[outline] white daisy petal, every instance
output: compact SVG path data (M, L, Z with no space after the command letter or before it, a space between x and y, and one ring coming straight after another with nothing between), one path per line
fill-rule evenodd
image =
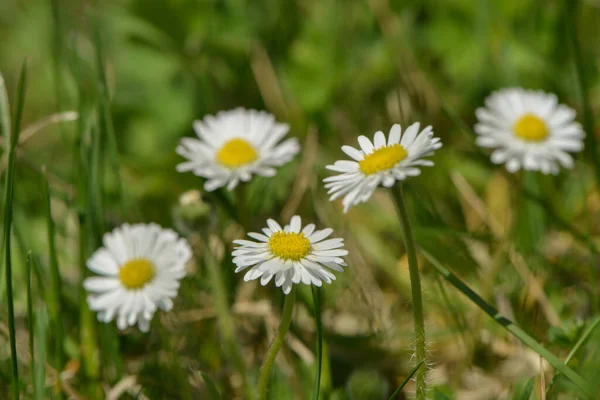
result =
M103 276L94 276L86 278L83 285L86 290L92 294L87 298L90 309L98 312L98 320L106 323L112 321L116 316L118 329L124 329L137 323L141 331L145 332L149 329L151 317L158 307L168 310L173 306L172 298L176 296L180 281L185 275L185 265L192 257L191 249L185 240L180 238L172 230L160 228L157 224L139 224L131 225L125 224L104 236L104 247L97 250L87 262L88 269Z
M375 132L373 144L366 136L358 136L358 142L363 154L349 146L343 146L342 150L354 160L338 160L332 165L325 166L329 170L341 173L324 179L325 186L330 196L330 201L343 197L342 203L345 213L351 207L368 200L380 184L388 188L393 186L396 181L419 175L421 166L433 166L433 162L423 159L430 156L443 145L438 138L434 138L431 125L419 132L420 122L410 126L402 136L400 125L396 124L391 127L387 141L382 131Z
M275 287L281 287L284 294L290 293L293 285L301 283L308 285L322 286L323 282L330 283L337 278L328 269L339 272L343 270L342 266L346 265L342 257L347 255L348 251L344 249L343 239L337 238L324 240L332 234L333 230L329 228L315 231L315 224L309 224L302 228L302 222L300 216L293 216L288 224L282 228L280 224L271 219L267 220L268 229L263 229L264 235L254 233L248 235L259 242L253 242L249 240L235 240L236 247L232 253L236 273L246 270L243 279L247 281L258 279L263 286L274 280Z
M565 168L573 168L572 157L566 152L579 152L583 150L584 133L582 128L575 120L575 111L567 106L558 104L557 97L553 94L517 88L507 88L494 92L485 100L486 108L481 108L476 111L478 121L474 129L478 136L476 142L479 146L494 149L491 155L491 161L495 164L505 164L506 169L513 173L521 169L541 172L545 174L557 173L559 164Z
M204 186L205 191L213 191L221 187L232 190L241 182L249 182L254 174L271 177L276 174L275 168L290 162L301 148L296 137L283 141L289 130L289 125L276 122L274 117L266 112L237 108L233 110L219 112L216 116L208 115L202 120L194 121L193 125L198 139L182 138L175 151L187 160L178 165L176 169L180 172L192 171L196 175L206 179Z

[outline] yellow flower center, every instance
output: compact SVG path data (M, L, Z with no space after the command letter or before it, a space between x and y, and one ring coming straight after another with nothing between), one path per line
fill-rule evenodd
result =
M527 113L517 120L513 127L514 135L526 141L532 141L536 142L544 140L548 134L548 129L546 123L536 115L529 113Z
M269 238L269 246L272 253L273 254L285 260L289 260L298 261L307 255L311 250L311 245L309 239L306 238L303 233L276 232Z
M363 160L359 161L359 166L362 172L367 175L375 174L375 173L393 168L398 163L407 157L408 154L405 148L399 144L393 144L393 145L381 147L370 154L365 156Z
M141 258L130 260L123 265L121 267L119 271L119 278L122 284L128 289L139 289L145 286L148 282L152 280L155 274L153 263L146 259Z
M252 162L257 159L258 155L256 151L252 145L244 139L235 138L226 142L217 153L216 157L218 162L228 168L236 168Z

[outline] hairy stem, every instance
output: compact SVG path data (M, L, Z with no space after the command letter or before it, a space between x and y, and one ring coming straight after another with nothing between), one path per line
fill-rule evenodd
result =
M416 253L416 249L413 237L408 214L402 190L402 186L398 185L393 191L395 201L400 220L408 260L411 285L411 290L415 332L415 346L416 364L422 363L427 364L426 360L427 356L426 347L424 317L419 268ZM417 400L421 400L426 398L426 382L427 368L418 368L416 375L416 396Z

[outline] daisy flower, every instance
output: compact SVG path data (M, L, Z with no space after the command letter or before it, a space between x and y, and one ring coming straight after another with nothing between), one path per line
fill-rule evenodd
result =
M240 181L249 182L254 174L270 177L276 174L275 168L287 163L299 152L300 147L297 138L291 138L279 143L289 131L289 124L275 122L274 116L263 111L249 110L237 108L233 110L219 112L216 116L208 115L202 120L194 121L194 129L199 139L191 138L183 138L176 149L177 153L189 160L177 165L177 172L191 171L196 175L207 179L204 185L206 192L225 186L230 190L234 189Z
M420 175L420 166L434 166L433 161L422 159L431 155L442 146L439 138L433 138L432 126L428 126L420 131L420 124L417 122L408 127L402 136L400 124L393 125L387 139L382 131L375 132L373 143L365 136L358 136L360 150L350 146L342 146L342 151L355 161L345 160L336 161L333 165L327 165L327 169L341 173L324 179L331 201L343 196L344 212L347 212L350 207L366 201L370 198L377 187L381 184L385 187L392 187L396 181L401 181L410 176Z
M347 255L342 238L326 239L333 233L332 229L315 230L315 224L309 224L302 228L300 216L293 216L289 224L283 228L275 221L271 219L267 220L268 227L262 230L264 234L250 232L248 236L258 241L240 240L233 241L237 245L232 254L237 273L249 268L244 277L245 282L260 278L260 282L264 286L274 278L276 287L281 287L286 295L291 291L292 285L301 282L308 285L322 286L322 280L328 284L337 278L328 270L341 271L346 264L342 257Z
M495 92L486 98L485 103L486 107L477 109L476 114L478 121L474 128L478 135L477 144L482 147L495 149L491 155L491 160L495 165L504 163L508 172L515 172L521 169L539 171L545 174L557 174L560 165L566 168L573 168L573 157L567 152L579 152L584 148L583 140L585 135L580 124L574 121L576 111L566 106L558 103L557 96L540 91L525 90L520 88L507 88Z
M92 294L87 298L90 309L98 312L98 321L109 322L116 318L118 328L122 330L137 323L140 330L147 333L154 312L159 308L169 312L173 305L172 299L177 295L180 281L185 275L185 265L193 255L187 242L170 229L163 229L155 224L125 224L104 235L103 242L104 246L97 250L87 262L88 269L102 276L87 277L83 284L85 289Z

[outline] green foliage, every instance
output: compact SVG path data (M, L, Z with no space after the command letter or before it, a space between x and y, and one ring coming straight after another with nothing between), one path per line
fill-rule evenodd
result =
M418 121L432 126L445 145L434 157L435 165L405 184L407 208L419 254L428 342L433 343L431 399L512 395L527 399L538 371L539 353L550 356L557 369L569 374L546 372L548 398L581 398L585 394L570 378L600 383L599 311L600 198L594 140L598 133L600 79L599 8L591 1L368 0L261 0L112 0L85 2L78 0L2 0L0 6L0 85L1 175L6 185L1 208L5 230L2 242L5 254L13 250L10 265L3 259L0 269L12 279L0 278L0 294L12 289L15 335L10 335L8 301L0 300L0 395L16 387L11 376L18 366L22 398L57 397L56 369L62 369L63 395L94 399L104 398L104 389L124 388L120 398L245 398L258 381L259 369L275 331L284 298L276 288L246 283L232 271L231 241L243 237L242 220L251 231L259 231L266 219L297 214L344 237L350 252L347 270L318 294L322 324L316 325L309 289L300 286L291 329L274 364L269 393L270 399L311 399L320 375L321 400L387 399L411 373L413 327L408 271L400 227L389 193L379 189L369 202L342 215L338 202L329 203L321 181L330 174L323 167L343 157L340 145L355 144L356 136ZM102 243L102 235L121 223L154 222L177 231L192 243L195 255L171 312L157 314L148 335L100 323L88 308L81 283L88 273L85 262ZM491 89L517 85L556 93L559 101L574 108L587 133L586 145L573 170L549 177L531 174L510 175L490 163L487 151L476 148L473 133L474 113ZM193 137L193 120L238 106L267 110L291 126L290 136L298 138L304 151L272 178L254 178L246 187L247 209L237 209L237 192L203 192L201 178L174 170L181 159L174 151L181 137ZM454 278L478 295L476 303L490 311L492 319L441 277L423 253L441 261ZM18 111L19 72L24 59L28 59L28 92L20 129L9 104ZM16 137L45 118L74 110L79 118L48 123L10 151ZM223 288L218 288L205 256L210 245ZM510 317L515 325L499 325L492 307ZM17 336L18 364L10 355L10 336ZM31 280L24 253L32 249ZM516 335L535 347L534 351L514 340ZM409 381L396 398L415 389ZM26 354L31 345L35 351L33 363ZM322 342L322 365L316 360ZM477 392L485 386L499 392Z

